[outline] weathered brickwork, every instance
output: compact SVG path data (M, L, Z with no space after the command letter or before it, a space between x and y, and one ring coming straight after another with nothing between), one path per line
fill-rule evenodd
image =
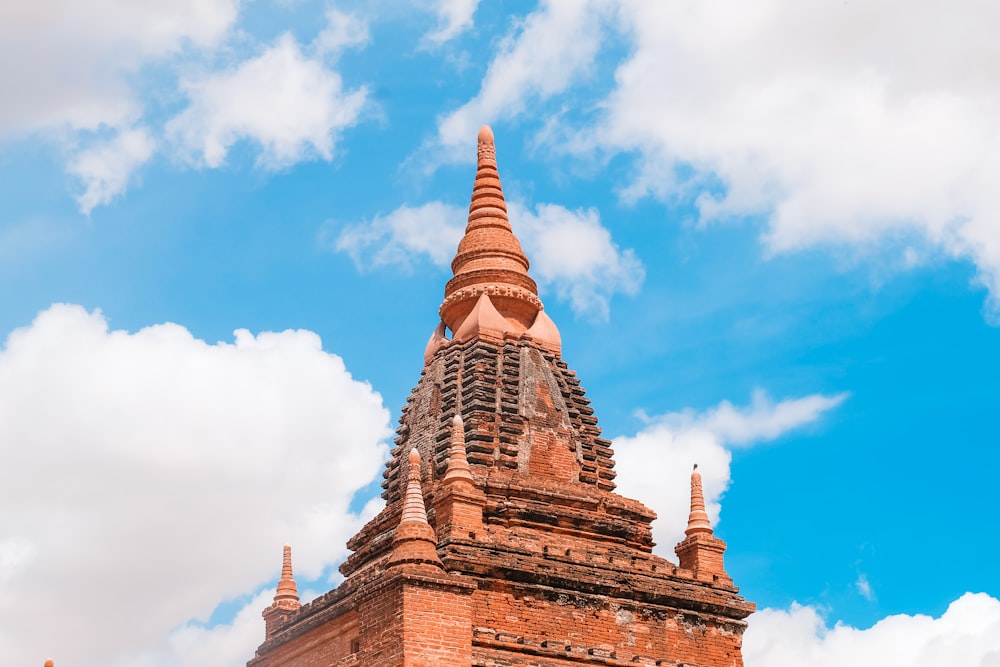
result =
M439 326L428 343L421 377L404 407L383 482L384 509L347 543L353 554L342 564L343 585L310 603L299 607L288 561L274 604L265 611L266 637L250 667L430 667L562 667L568 665L668 665L672 667L742 667L741 644L746 617L753 611L724 570L725 543L714 536L705 512L699 473L693 473L691 515L676 564L653 554L652 510L615 492L613 450L602 434L579 380L562 359L559 331L544 311L528 271L529 264L511 230L496 167L492 133L486 128L480 133L479 164L468 226L452 266L455 275L446 287Z

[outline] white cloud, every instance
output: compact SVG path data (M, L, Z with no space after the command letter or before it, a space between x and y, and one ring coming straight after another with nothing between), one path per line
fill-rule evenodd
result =
M30 2L0 2L0 87L4 101L0 106L0 137L65 125L75 129L96 129L100 126L123 127L135 121L142 107L137 100L128 78L146 65L178 53L189 45L208 49L218 44L235 22L239 0L178 0L164 3L157 0L34 0Z
M274 594L274 590L264 590L255 596L239 610L231 622L208 627L198 622L190 622L170 632L162 646L153 649L121 657L107 667L170 667L183 665L183 667L243 667L263 638L263 624L260 611L270 604Z
M473 155L470 144L482 124L514 117L523 112L531 99L545 99L564 91L586 73L600 48L603 29L601 20L609 3L604 1L550 0L542 3L542 9L529 15L499 45L498 52L489 65L478 94L461 107L442 118L439 123L437 141L450 158L459 159Z
M616 73L617 88L606 101L606 118L592 133L597 145L617 151L638 151L642 166L628 193L671 197L700 189L711 181L721 182L724 192L698 198L702 222L749 214L766 214L769 227L764 239L772 252L781 252L828 243L873 247L913 232L952 255L973 260L995 301L1000 295L1000 198L994 185L1000 175L1000 81L987 64L1000 60L1000 47L990 27L1000 21L1000 6L975 2L951 4L886 0L857 4L775 1L763 4L732 1L699 4L621 2L634 50ZM674 176L679 166L694 168L689 181Z
M613 242L610 232L600 224L599 214L595 209L571 211L556 204L538 204L533 211L524 205L511 202L508 206L512 226L532 264L531 272L542 288L552 287L559 299L569 301L574 312L607 320L611 296L616 293L635 294L641 286L645 274L643 265L631 249L622 250ZM392 265L409 267L414 259L424 256L438 266L447 266L453 258L465 227L468 210L439 202L431 202L418 207L402 206L386 216L376 216L373 220L345 226L331 245L337 250L349 254L359 269Z
M131 176L137 169L150 159L155 148L155 142L146 128L139 127L120 131L111 139L103 143L88 148L76 154L68 166L68 171L79 178L86 186L85 192L76 199L83 214L89 214L95 206L109 203L114 197L124 192Z
M840 667L845 664L860 667L941 667L1000 667L1000 601L988 595L967 593L952 603L939 618L922 615L895 615L883 619L867 630L841 624L829 629L814 607L794 605L788 610L764 609L751 616L744 640L743 651L746 667L796 667L807 664L816 667Z
M347 48L365 45L369 40L369 31L367 22L356 15L342 12L332 7L326 13L327 24L314 41L313 46L318 54L336 56L341 51Z
M286 33L260 55L244 62L234 69L183 82L182 86L190 99L190 106L167 124L168 135L177 141L184 153L197 156L208 167L217 167L223 164L228 151L237 141L244 139L254 141L263 149L257 163L268 168L280 168L317 156L330 161L338 134L356 122L367 98L367 90L344 91L340 75L326 68L321 61L305 58L294 38Z
M829 396L815 394L797 399L789 399L776 404L762 389L756 389L752 394L750 405L742 409L734 406L728 401L722 401L717 407L700 414L689 410L669 415L667 419L675 428L686 430L706 430L716 435L727 444L741 446L775 439L792 429L812 421L825 412L839 405L849 396L845 393Z
M11 577L20 569L31 561L35 556L36 550L34 544L23 538L14 537L0 540L0 581Z
M988 314L1000 319L1000 190L1000 81L992 64L1000 61L1000 44L992 27L1000 23L1000 5L969 0L946 4L929 1L875 0L866 3L726 0L705 3L616 0L588 2L544 2L498 47L477 95L439 123L439 142L445 146L466 145L480 122L515 117L532 104L566 92L594 65L602 35L617 33L628 56L617 66L612 93L589 104L600 111L598 122L584 128L546 128L544 137L559 138L564 149L637 156L634 178L623 190L624 197L694 198L702 223L750 215L765 217L768 226L764 239L769 252L787 252L815 245L842 244L874 253L913 238L923 239L947 255L972 261L989 293Z
M149 0L93 0L83 3L66 0L40 0L30 3L0 3L0 89L6 93L0 109L0 139L42 131L70 146L85 146L72 151L67 170L83 182L84 192L76 200L85 214L123 193L136 169L153 155L160 124L144 100L151 65L171 70L185 64L190 69L192 56L214 56L236 23L240 0L180 0L166 3ZM214 168L222 164L231 145L243 139L256 142L262 150L257 164L274 169L317 156L330 161L339 132L355 123L368 95L364 89L344 91L339 74L326 68L321 59L333 60L343 49L368 42L368 25L356 16L331 9L326 14L327 24L311 46L315 59L306 58L290 35L281 36L268 50L228 71L217 71L180 81L191 105L168 123L168 133L186 155ZM172 80L166 91L158 84L160 104L174 93ZM91 141L88 136L95 132L110 139Z
M608 319L611 296L616 293L637 294L645 277L645 268L632 249L621 250L613 241L609 230L601 225L599 213L596 209L572 211L556 204L538 204L533 212L523 205L512 203L509 208L512 223L532 263L534 276L542 286L552 286L560 299L569 301L574 311L603 320Z
M348 254L359 269L392 265L410 267L414 259L425 256L435 265L446 266L454 256L459 242L464 232L466 211L459 207L435 201L416 207L402 206L384 216L377 216L371 220L345 226L332 244L335 249Z
M864 573L860 573L855 583L855 587L860 595L869 601L875 601L875 594L870 582Z
M205 620L217 603L258 588L276 575L283 542L295 545L297 575L313 579L344 556L343 545L361 521L347 511L354 492L377 475L391 431L380 397L366 384L353 380L339 357L322 351L318 336L308 331L252 334L237 330L234 343L207 344L176 324L161 324L136 332L110 331L102 315L59 304L40 314L30 326L11 333L0 355L0 653L9 664L34 664L55 653L56 663L101 667L132 657L198 645L207 665L215 648L201 644L196 626L183 627L192 617ZM251 631L233 630L230 638L212 634L221 644L242 644ZM243 648L252 651L262 632L256 606L256 638ZM150 664L196 664L180 658ZM179 627L167 647L162 644L170 629Z
M642 498L658 515L654 536L658 544L657 551L673 559L673 546L683 538L690 506L690 472L693 464L698 464L702 479L707 511L713 524L717 524L720 516L720 499L730 483L730 447L750 445L775 439L797 428L813 422L845 400L847 395L824 396L816 394L774 403L762 390L756 390L749 407L740 410L726 400L715 408L699 413L692 410L670 413L651 419L646 427L633 436L614 438L618 489L628 497Z
M480 0L433 0L433 9L439 20L439 28L425 36L425 40L433 44L439 45L456 37L473 26L473 17L478 6Z

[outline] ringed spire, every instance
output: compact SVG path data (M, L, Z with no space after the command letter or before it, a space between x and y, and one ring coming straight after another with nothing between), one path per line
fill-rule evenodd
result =
M393 547L388 562L388 566L421 565L429 565L444 568L436 551L436 535L429 523L423 497L421 478L421 457L418 448L414 447L409 450L408 458L409 468L406 492L400 518L393 541Z
M299 597L297 593L297 587L293 576L291 546L289 545L284 545L283 550L283 559L282 570L274 598L274 603L280 606L295 608L299 607Z
M440 308L441 319L452 332L457 331L472 310L481 295L486 294L514 331L525 331L531 326L542 307L535 282L528 274L529 262L511 228L498 170L493 132L489 126L483 126L478 135L477 167L466 230L451 266L454 275L445 288L445 296Z
M691 489L690 510L688 524L685 533L688 536L698 533L703 533L712 534L712 528L705 507L701 475L697 469L699 465L695 464L691 475Z

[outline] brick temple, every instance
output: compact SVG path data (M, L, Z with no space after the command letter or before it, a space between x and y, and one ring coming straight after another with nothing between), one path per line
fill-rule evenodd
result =
M602 433L578 378L562 359L559 329L543 309L527 259L511 229L497 169L493 132L485 126L478 136L478 165L465 235L459 244L440 309L440 323L427 344L421 376L403 409L392 455L383 473L385 508L347 543L352 553L341 566L343 584L305 605L299 603L288 546L273 605L264 610L265 638L248 667L562 667L572 665L742 667L741 639L754 604L742 599L723 566L724 542L715 537L705 511L699 473L692 473L690 516L684 540L676 546L677 563L652 554L651 509L615 492L613 449Z

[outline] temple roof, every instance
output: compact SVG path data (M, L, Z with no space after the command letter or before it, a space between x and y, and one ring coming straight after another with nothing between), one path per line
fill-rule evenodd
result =
M561 338L555 322L544 312L535 283L528 274L529 263L510 224L497 169L493 132L486 126L479 132L478 159L468 223L452 264L454 277L447 283L440 321L426 345L422 375L403 409L393 454L382 476L386 509L348 543L355 552L341 570L347 575L387 553L402 513L413 504L410 457L416 451L426 464L423 489L425 499L433 499L443 486L450 467L486 496L485 522L515 522L529 530L548 530L560 522L599 541L622 543L645 553L652 548L650 524L655 515L641 503L613 494L615 473L611 442L601 437L597 419L574 372L561 359Z
M677 608L742 620L755 608L740 597L723 567L724 542L714 537L705 509L700 474L693 472L688 536L676 549L680 566L653 553L652 524L656 514L640 502L616 494L613 444L604 438L581 383L563 360L559 329L543 309L524 254L509 221L497 171L492 130L484 128L479 133L478 164L467 230L458 247L437 325L426 346L420 379L403 407L394 448L383 472L384 508L347 542L352 553L339 569L346 579L340 586L297 610L288 620L276 619L258 656L329 621L360 609L358 598L384 588L389 581L431 589L452 589L488 600L511 594L510 585L545 596L554 596L576 606L577 600L615 597L666 608Z

